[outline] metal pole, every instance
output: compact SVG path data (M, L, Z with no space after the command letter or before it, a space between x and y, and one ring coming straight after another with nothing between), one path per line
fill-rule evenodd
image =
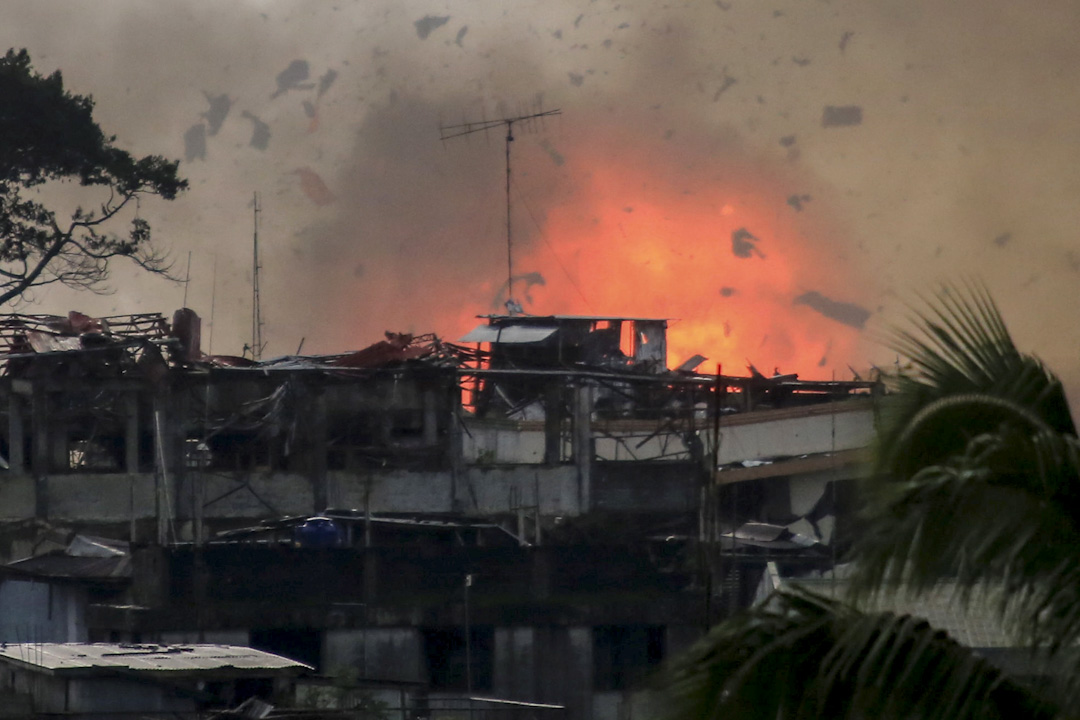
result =
M512 129L513 121L507 121L506 148L506 204L507 254L508 280L507 286L508 300L508 314L514 314L513 295L512 235L510 186L511 178L511 144L514 140Z

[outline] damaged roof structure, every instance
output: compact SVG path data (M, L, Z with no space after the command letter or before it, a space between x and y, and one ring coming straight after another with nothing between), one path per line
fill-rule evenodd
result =
M50 641L217 642L282 654L332 677L344 673L394 685L394 701L413 713L429 692L552 705L569 720L606 717L662 659L692 642L711 621L752 601L767 562L822 572L851 539L849 484L865 472L864 451L872 440L878 383L803 381L794 374L709 375L700 354L673 370L667 366L667 319L633 317L490 315L457 341L396 332L359 351L266 359L202 353L199 316L184 308L170 318L157 314L106 317L13 315L0 318L0 453L5 463L0 541L8 563L0 572L0 610L27 609L0 630L10 642L28 633ZM548 677L540 666L564 668Z

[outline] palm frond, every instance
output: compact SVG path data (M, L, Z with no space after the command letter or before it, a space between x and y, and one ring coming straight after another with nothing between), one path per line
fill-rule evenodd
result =
M887 377L893 391L883 404L879 432L879 472L903 478L962 451L972 436L994 429L1003 422L1017 421L1032 429L1050 428L1060 433L1077 434L1061 382L1036 358L1018 351L995 304L983 286L969 284L962 288L945 286L926 302L929 309L913 312L914 330L894 330L889 341L893 348L911 361L911 370Z
M887 613L869 614L802 590L780 591L763 604L718 626L670 667L663 678L666 705L660 720L733 720L771 718L778 720L904 718L963 720L967 718L1055 718L1056 709L985 661L917 617Z
M1080 641L1080 440L1046 429L1031 436L1019 431L983 434L971 440L965 454L945 464L926 467L907 481L876 484L864 514L863 526L851 556L857 562L850 584L854 601L903 588L910 593L924 592L945 578L956 583L961 592L957 600L966 604L974 590L992 589L999 594L998 617L1015 634L1018 643L1058 650Z

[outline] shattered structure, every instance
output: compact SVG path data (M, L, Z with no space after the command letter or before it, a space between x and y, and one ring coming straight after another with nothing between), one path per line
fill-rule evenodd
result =
M7 640L249 644L309 664L325 676L361 677L419 713L434 697L496 696L510 701L562 705L571 720L615 718L646 674L724 614L751 601L768 562L824 570L848 538L843 509L873 433L874 382L804 382L793 376L699 375L700 356L674 371L666 367L666 320L644 318L492 315L457 343L399 333L360 351L327 356L292 356L263 361L201 353L199 317L185 308L174 315L3 317L0 450L6 464L0 487L4 526L0 547L10 564L0 571L0 610L17 619L0 627ZM39 606L43 587L48 587L48 613Z

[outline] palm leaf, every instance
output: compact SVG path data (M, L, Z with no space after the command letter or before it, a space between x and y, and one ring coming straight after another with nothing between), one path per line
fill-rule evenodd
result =
M912 616L887 613L863 613L845 605L798 589L776 593L765 603L718 626L663 674L665 704L659 720L732 720L771 718L778 720L908 718L963 720L967 718L1056 718L1055 708L943 633Z
M927 304L928 310L913 312L914 330L894 330L889 341L894 349L911 360L911 370L897 373L887 378L893 392L883 402L879 432L878 472L903 478L962 451L971 437L997 428L1002 422L1017 422L1031 429L1050 429L1075 436L1076 432L1061 382L1037 359L1018 351L998 310L984 288L970 284L964 288L944 287Z

